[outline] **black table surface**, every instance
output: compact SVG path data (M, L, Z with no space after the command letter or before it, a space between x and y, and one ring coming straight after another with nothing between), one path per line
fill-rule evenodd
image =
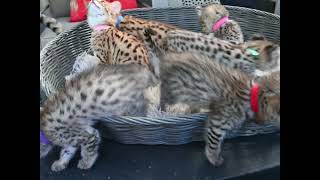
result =
M117 180L168 180L173 179L196 180L226 179L232 177L244 176L243 175L280 167L280 134L272 134L238 138L227 140L223 147L223 154L225 162L221 167L217 168L213 167L206 159L204 153L204 142L195 142L183 145L172 146L160 145L126 145L104 139L103 140L100 147L100 154L94 166L89 170L79 170L76 166L80 156L80 152L71 162L69 166L66 170L57 173L50 170L51 163L59 157L59 148L55 148L45 159L40 160L40 179L43 180L104 180L112 179ZM279 177L275 177L271 179L279 179Z

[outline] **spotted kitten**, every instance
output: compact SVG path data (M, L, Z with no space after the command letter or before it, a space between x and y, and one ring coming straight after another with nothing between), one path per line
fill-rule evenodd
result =
M201 26L202 32L207 34L212 33L213 36L223 40L226 40L232 43L236 44L240 44L244 42L243 34L240 26L236 21L229 19L229 13L225 7L223 5L219 4L212 4L202 8L201 6L196 7L196 8L199 18Z
M239 70L253 76L260 74L261 71L274 71L274 69L279 69L280 63L280 48L278 45L267 40L260 35L253 35L251 39L243 44L235 45L229 42L213 37L199 33L181 30L172 30L174 31L169 31L167 35L168 39L168 47L169 51L174 52L182 53L187 52L205 55L214 60L228 67Z
M149 20L138 18L131 16L121 16L120 12L121 4L117 1L110 3L103 0L96 0L95 2L103 3L105 7L109 6L108 10L109 18L107 20L108 23L116 26L119 30L127 33L136 37L144 43L148 51L153 51L158 54L159 53L165 53L167 49L166 40L166 35L169 30L179 29L180 28L165 23Z
M146 48L142 42L141 42L135 37L125 32L122 32L116 29L114 20L112 19L117 16L108 13L112 10L115 11L120 11L119 7L116 2L114 3L108 3L107 1L93 0L88 4L88 23L93 31L91 37L91 48L93 51L94 55L98 57L102 63L111 64L130 64L132 63L141 65L149 69L154 72L153 64L149 60L149 55Z
M68 164L78 149L81 149L81 159L78 164L78 168L83 169L90 169L98 157L98 146L100 142L100 137L99 133L93 126L95 123L94 119L105 116L114 115L120 116L127 115L135 115L144 116L147 101L144 97L144 92L149 86L153 86L156 82L156 80L151 72L142 66L134 64L124 65L110 65L100 64L82 72L66 83L65 87L49 98L40 110L40 158L44 157L51 149L54 145L62 148L60 155L60 159L54 162L50 168L54 171L60 171L66 168Z
M177 104L189 106L190 112L198 111L201 108L208 109L208 120L206 126L205 136L206 142L205 153L208 159L213 165L218 166L223 163L223 159L220 154L223 140L229 130L240 127L245 120L253 119L257 122L262 123L270 121L280 122L280 72L273 72L268 75L254 79L241 72L228 68L204 56L187 53L181 54L171 54L167 55L160 60L161 64L161 106L164 108Z

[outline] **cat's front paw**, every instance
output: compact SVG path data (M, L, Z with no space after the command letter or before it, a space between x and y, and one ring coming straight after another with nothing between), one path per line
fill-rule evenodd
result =
M80 169L86 170L91 168L93 164L94 163L89 163L89 162L82 159L78 162L77 168L78 167Z
M224 160L220 155L218 158L212 157L208 157L207 155L207 158L212 165L216 167L218 167L222 165L224 161Z
M222 156L217 154L218 153L209 153L206 149L206 153L205 153L208 160L213 166L218 167L222 165L224 161L223 157Z
M87 170L85 169L90 169L92 167L96 160L98 156L98 154L94 154L94 155L86 157L83 157L78 163L77 167L80 169Z
M67 166L67 164L63 163L62 163L58 160L56 161L52 164L51 169L52 171L56 172L64 170Z

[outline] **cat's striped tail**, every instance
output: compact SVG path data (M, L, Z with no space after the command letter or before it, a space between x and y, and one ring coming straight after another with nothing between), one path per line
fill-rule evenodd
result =
M60 23L55 19L47 16L43 14L40 14L40 24L43 24L57 34L60 34L63 30L61 23Z

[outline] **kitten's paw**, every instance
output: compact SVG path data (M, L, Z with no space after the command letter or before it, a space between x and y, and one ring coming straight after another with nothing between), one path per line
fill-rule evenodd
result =
M52 171L56 172L64 170L67 166L67 164L64 164L62 163L58 160L56 161L52 164L51 169Z
M157 32L150 28L146 28L145 30L145 34L148 35L152 35L153 36L157 34Z
M224 160L220 155L219 158L212 157L208 157L207 155L207 158L212 165L216 167L218 167L222 165L224 161Z
M85 160L81 159L78 163L77 167L80 169L86 170L91 168L93 164L92 162L91 164L89 160L89 162Z
M166 105L165 110L167 112L173 113L179 115L191 114L192 113L192 109L191 108L188 104L180 103L175 103L177 104L170 105Z
M216 153L209 153L206 149L206 152L205 153L208 160L213 166L217 167L222 165L224 161L224 160L221 155L219 155Z
M83 170L90 169L92 167L96 160L98 156L98 154L94 154L94 155L86 157L83 157L78 163L77 167L80 169L85 169Z

